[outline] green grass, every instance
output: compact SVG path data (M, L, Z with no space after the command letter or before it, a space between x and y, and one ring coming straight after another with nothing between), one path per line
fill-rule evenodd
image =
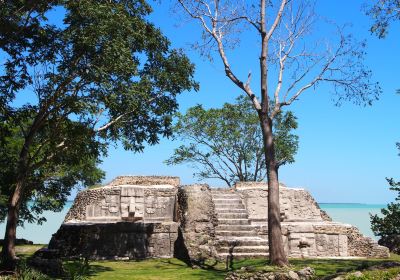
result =
M86 275L89 279L110 279L115 280L124 279L147 280L156 280L161 279L170 280L174 279L193 280L215 280L224 279L227 272L225 269L225 263L206 263L205 267L193 269L189 267L182 261L175 259L150 259L141 261L91 261L89 270ZM400 262L400 256L396 255L392 255L389 259L351 259L347 260L333 259L290 259L291 269L300 269L307 266L314 268L318 279L322 279L326 276L366 269L390 261L396 261ZM242 267L250 267L254 270L263 270L272 271L277 269L268 265L267 260L263 259L250 259L246 260L234 261L233 266L233 270L238 270ZM360 280L380 279L390 279L400 273L400 268L392 268L383 270L363 272L365 276ZM25 258L33 254L33 252L41 248L43 245L26 245L22 246L17 246L17 254ZM65 262L66 267L70 269L74 269L75 262ZM347 278L352 280L353 278Z
M176 259L150 259L152 260L120 262L122 261L110 261L90 262L91 267L89 274L89 279L111 279L115 280L122 279L153 280L164 279L168 280L177 279L191 280L198 279L209 279L211 280L224 279L227 272L223 263L216 264L207 268L202 268L194 269L190 268L184 263ZM389 259L384 260L380 259L354 259L348 260L326 259L290 259L291 269L300 269L306 266L310 266L316 270L316 275L318 279L322 279L327 276L339 273L349 272L366 269L372 266L381 264L388 261L396 261L400 260L399 256L394 256ZM267 261L262 259L236 261L233 266L234 270L238 270L244 266L250 267L254 270L263 270L272 271L277 269L267 265ZM368 272L368 278L364 279L385 279L390 276L392 277L400 272L400 268L392 268L392 269Z
M124 279L147 280L154 280L163 279L168 280L179 279L183 279L187 280L196 279L212 280L223 279L226 273L223 269L214 268L206 269L193 269L189 267L181 261L176 259L150 259L152 260L123 262L121 261L111 261L91 262L91 266L89 275L91 279L111 279L115 280Z
M361 277L356 277L352 275L351 274L346 277L346 280L391 280L395 277L400 273L400 269L398 268L391 268L393 269L379 270L375 271L363 272L363 276Z
M309 266L315 269L316 275L318 278L322 278L331 275L348 272L361 271L373 266L379 265L391 261L400 261L400 257L394 254L391 258L387 259L351 259L347 260L333 259L301 259L292 260L289 262L297 268L301 268L307 266ZM396 268L398 271L400 274L400 269ZM379 278L372 278L375 279L381 279Z
M16 246L16 253L18 257L26 258L33 255L36 251L42 248L47 245L36 244L34 245L20 245Z

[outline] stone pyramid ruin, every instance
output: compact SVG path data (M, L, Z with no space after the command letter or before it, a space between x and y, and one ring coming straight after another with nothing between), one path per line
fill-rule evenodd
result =
M84 190L78 194L61 227L53 236L49 244L49 249L64 257L87 257L93 259L122 259L167 258L174 257L199 261L211 258L215 259L264 257L268 256L267 204L268 190L266 183L252 182L238 183L233 189L222 189L212 188L205 184L181 186L179 177L143 176L121 176L102 187ZM281 222L285 252L290 257L331 258L367 257L376 258L384 258L389 256L389 250L370 238L363 236L357 228L351 225L335 222L321 209L306 189L290 188L280 185Z

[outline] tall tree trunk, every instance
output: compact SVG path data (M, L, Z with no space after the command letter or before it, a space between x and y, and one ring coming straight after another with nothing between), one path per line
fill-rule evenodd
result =
M275 150L272 129L272 120L265 115L260 115L264 143L266 163L268 184L268 227L269 249L269 257L271 265L283 266L288 265L288 260L284 251L282 236L280 212L279 193L278 167L275 156Z
M283 266L287 265L288 261L284 251L281 229L280 213L279 194L278 167L275 156L275 151L273 135L273 125L272 120L269 116L270 108L268 93L268 67L267 63L268 47L268 40L266 26L266 0L261 0L260 7L260 28L261 42L260 65L260 74L261 100L261 110L258 111L263 137L267 172L268 188L268 228L269 250L269 260L272 265Z
M21 203L21 199L24 194L24 189L29 167L28 161L29 155L29 151L35 135L40 128L44 123L46 117L50 113L46 111L47 107L43 107L36 116L32 124L26 137L19 156L17 174L14 189L8 200L8 207L7 220L3 247L1 252L2 266L8 270L14 270L18 258L16 257L15 250L16 233L19 216L19 211Z
M17 229L18 218L20 203L22 193L23 183L24 180L20 177L17 181L15 189L9 199L8 206L7 222L6 227L3 246L1 254L2 260L2 265L4 269L10 270L14 270L16 265L17 259L15 252L16 229Z
M22 195L23 197L26 176L28 169L27 165L28 159L28 153L34 134L31 130L23 145L19 158L17 174L15 183L15 187L10 195L8 202L8 207L7 220L3 246L1 254L2 264L2 268L9 270L14 270L18 259L15 253L15 247L16 233L19 215L19 212Z

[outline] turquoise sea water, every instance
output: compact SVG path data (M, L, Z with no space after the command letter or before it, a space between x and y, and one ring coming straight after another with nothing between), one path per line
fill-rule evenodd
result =
M64 208L61 212L56 212L58 213L48 211L44 213L45 218L46 216L47 221L41 225L25 223L25 227L17 227L17 238L24 238L32 241L38 244L48 244L51 238L52 234L56 233L63 221L65 216L72 205L73 202L67 202ZM0 227L0 233L1 237L0 238L4 238L5 224L1 222Z
M321 209L325 210L332 219L334 221L350 224L358 227L361 232L365 235L374 238L376 241L377 239L373 234L370 223L370 214L380 214L380 209L386 207L386 205L380 204L375 204L341 203L319 203Z
M351 224L357 226L364 235L369 236L376 239L373 234L370 228L370 224L369 213L375 214L380 213L380 209L387 205L356 204L348 203L320 203L320 207L328 213L334 221L336 221ZM26 224L24 228L18 228L17 233L17 238L24 238L40 244L47 244L50 240L52 234L56 232L61 224L68 210L71 206L73 202L68 202L63 211L58 213L50 212L45 213L45 217L47 218L47 222L42 225ZM4 222L0 226L0 233L3 237L5 227Z

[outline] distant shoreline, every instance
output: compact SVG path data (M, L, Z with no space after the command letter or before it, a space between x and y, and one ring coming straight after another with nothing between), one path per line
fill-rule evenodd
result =
M384 203L360 203L344 202L318 202L318 204L336 204L347 205L345 204L352 205L360 205L377 206L386 206L386 204Z

